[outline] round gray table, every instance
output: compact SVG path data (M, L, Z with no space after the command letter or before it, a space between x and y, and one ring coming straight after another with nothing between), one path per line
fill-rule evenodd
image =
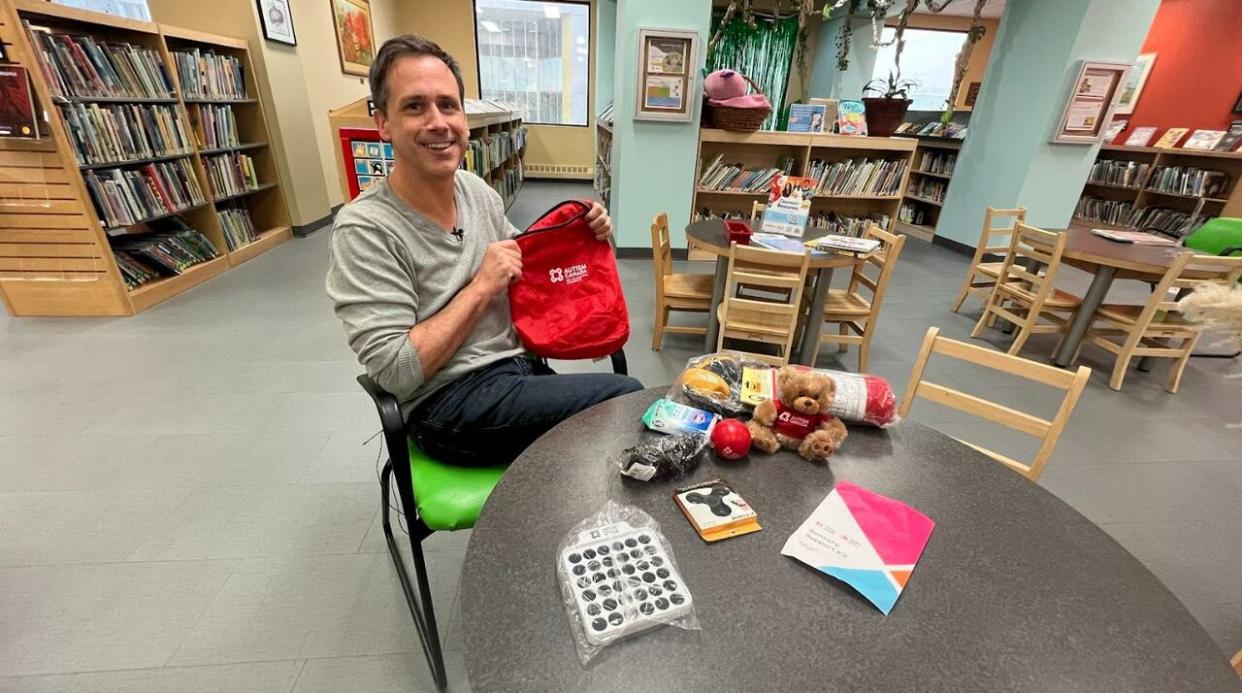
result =
M805 462L791 453L757 454L737 464L707 457L697 470L678 480L646 483L619 476L613 460L640 435L639 415L666 390L660 387L606 402L563 422L530 447L511 467L489 498L474 529L464 562L461 595L467 669L474 691L757 691L761 690L1196 691L1242 691L1226 657L1176 598L1139 562L1093 523L1045 490L941 433L909 421L887 431L854 427L842 450L825 466ZM660 523L695 601L701 632L661 627L607 647L585 668L579 663L557 582L554 559L564 534L610 499L642 508ZM779 552L786 540L828 493L839 478L909 503L932 518L937 525L904 593L887 618L848 587ZM674 486L718 477L728 480L757 511L763 531L709 545L700 540L672 500Z

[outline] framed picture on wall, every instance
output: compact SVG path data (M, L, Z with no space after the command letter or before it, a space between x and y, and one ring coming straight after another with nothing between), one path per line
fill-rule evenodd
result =
M288 0L256 0L263 34L266 40L282 43L296 47L297 43Z
M1132 114L1156 58L1156 53L1140 54L1135 61L1122 89L1116 110L1118 114Z
M1130 66L1124 63L1097 61L1083 61L1068 98L1058 127L1052 141L1058 143L1092 144L1103 140L1106 126L1111 120Z
M373 36L370 10L368 0L330 0L332 6L334 30L342 71L346 74L366 77L374 58L376 49Z
M636 86L636 103L634 119L689 122L693 119L696 91L695 80L699 34L691 31L652 29L639 29L638 82Z

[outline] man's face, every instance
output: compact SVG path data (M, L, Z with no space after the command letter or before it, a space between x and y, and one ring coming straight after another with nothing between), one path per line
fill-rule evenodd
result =
M397 60L389 70L386 80L389 93L386 114L377 110L375 114L376 123L382 137L393 144L399 166L416 177L436 178L453 176L464 154L469 135L466 116L463 109L456 80L446 63L432 56L407 56Z

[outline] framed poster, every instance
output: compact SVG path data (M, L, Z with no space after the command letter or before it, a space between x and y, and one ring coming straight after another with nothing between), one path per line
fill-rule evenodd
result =
M263 34L266 40L297 46L291 14L291 10L288 0L256 0Z
M363 77L367 76L376 51L372 29L370 9L367 0L331 0L333 13L333 23L341 66L344 73Z
M696 95L695 78L697 67L697 49L699 37L698 32L679 30L639 29L639 59L635 114L635 120L691 121L695 112L694 105Z
M1058 127L1052 142L1090 144L1102 141L1106 125L1111 120L1129 68L1125 63L1094 61L1083 61L1066 104Z
M1156 53L1139 54L1135 61L1122 89L1116 110L1117 114L1128 114L1132 113L1156 58Z

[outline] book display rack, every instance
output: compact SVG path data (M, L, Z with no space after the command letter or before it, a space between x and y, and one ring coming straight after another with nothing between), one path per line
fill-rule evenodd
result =
M0 2L0 33L12 61L28 69L36 102L49 115L43 138L36 140L0 140L0 295L12 315L131 316L205 281L291 238L291 228L246 41L32 0L4 0Z

